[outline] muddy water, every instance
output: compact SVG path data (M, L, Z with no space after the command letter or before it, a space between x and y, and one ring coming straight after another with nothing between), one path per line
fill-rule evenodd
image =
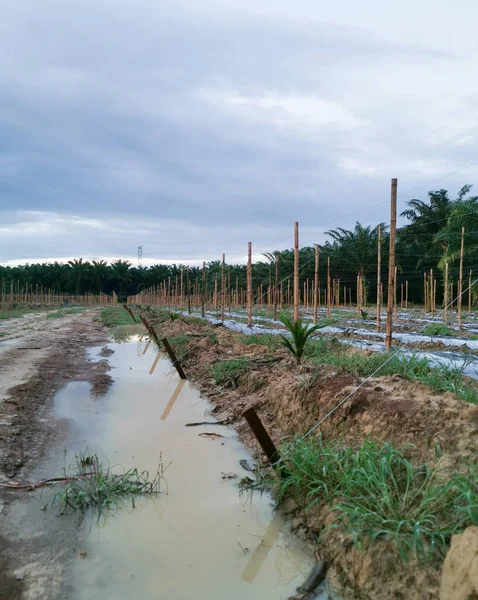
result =
M137 599L192 600L205 599L212 600L287 599L303 583L313 563L310 549L289 533L282 516L273 512L268 496L240 497L237 486L239 479L248 475L238 461L252 458L231 429L221 426L185 427L186 423L212 420L208 413L210 406L189 382L181 384L165 358L155 359L155 355L140 342L109 345L116 352L109 358L115 382L107 396L97 400L90 399L88 384L72 383L56 398L56 416L70 420L73 429L67 459L72 462L74 454L86 448L114 464L156 472L160 452L165 465L168 493L137 501L134 509L128 504L120 511L110 512L105 521L86 520L82 534L86 556L77 559L74 566L71 598L75 600ZM198 435L209 431L225 437L213 439ZM223 472L236 474L238 479L222 479ZM318 598L328 598L324 591Z

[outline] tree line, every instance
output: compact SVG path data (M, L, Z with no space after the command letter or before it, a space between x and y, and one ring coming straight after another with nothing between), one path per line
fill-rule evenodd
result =
M443 292L443 272L448 261L450 280L457 282L461 239L461 229L465 226L465 273L472 269L478 254L478 196L471 196L472 185L464 185L454 199L450 198L447 190L442 189L428 192L428 202L417 199L410 200L401 215L408 222L397 230L396 247L397 284L408 282L409 302L424 302L423 272L432 269L438 281L437 294L440 302ZM37 285L62 293L117 293L120 300L171 278L173 284L187 266L156 264L150 267L136 267L126 260L116 260L109 263L103 260L86 261L80 258L65 263L27 264L15 267L0 267L0 278L5 280L7 287L12 280L22 285ZM330 276L355 294L357 275L361 276L371 300L376 296L378 243L378 225L382 228L381 242L382 268L381 275L386 296L389 244L388 227L384 224L362 225L358 221L352 231L338 227L327 232L328 240L319 246L319 279L323 288L326 283L328 258L330 258ZM264 288L275 281L275 261L278 256L279 279L286 281L293 271L294 254L292 249L263 254L263 259L253 264L253 289L262 284ZM300 283L314 279L315 250L312 245L300 249ZM232 287L246 288L246 266L237 264L226 266L226 276ZM207 262L207 280L210 291L214 288L214 280L221 277L221 261ZM189 267L189 284L201 283L202 267Z

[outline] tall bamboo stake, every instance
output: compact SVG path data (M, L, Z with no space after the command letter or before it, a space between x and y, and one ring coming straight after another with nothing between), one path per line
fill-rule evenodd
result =
M449 289L449 285L448 281L449 271L448 261L446 261L445 266L445 272L444 295L444 322L447 323L448 321L448 317Z
M472 271L470 268L469 276L468 295L468 314L471 315L471 295L472 275Z
M327 316L330 316L331 312L331 295L330 282L330 256L328 256L327 259Z
M388 286L387 311L386 336L386 350L390 352L392 339L393 319L393 302L394 286L395 264L395 245L396 223L396 211L397 189L397 179L393 178L391 182L391 214L390 237L389 263Z
M277 313L279 298L279 253L276 253L275 258L275 278L274 301L274 320L277 320Z
M313 323L315 324L317 323L318 307L318 288L319 266L319 245L315 243L315 258L314 281L314 294Z
M377 269L377 309L376 307L377 332L380 332L381 328L381 324L380 320L381 314L381 225L378 225L378 246Z
M252 327L252 243L248 241L248 252L247 275L247 323L248 327Z
M430 269L430 304L431 316L434 317L434 303L435 305L433 291L434 293L433 280L433 269Z
M294 310L293 314L294 322L297 322L299 318L299 225L297 221L294 224Z
M459 270L459 274L458 297L458 325L461 329L462 323L462 305L463 283L463 268L464 246L464 234L465 228L462 226L461 235L460 263Z
M408 280L406 280L405 285L405 308L408 309Z

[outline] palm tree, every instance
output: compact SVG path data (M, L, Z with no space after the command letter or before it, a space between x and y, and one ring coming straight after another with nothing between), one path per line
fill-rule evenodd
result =
M119 297L124 298L125 294L125 290L127 286L131 283L132 279L132 274L130 270L131 264L129 261L118 259L120 260L113 261L111 265L111 279L117 286L119 290Z
M451 200L448 196L448 192L444 189L428 192L429 203L416 199L412 199L407 203L409 207L400 214L412 222L400 230L399 237L413 245L417 256L417 267L429 267L437 264L436 255L438 251L444 255L447 251L448 241L447 237L438 237L439 232L445 227L452 212L457 205L464 202L471 189L472 185L465 185L460 189L457 199Z
M444 253L439 265L442 269L447 261L453 262L460 256L461 244L461 235L462 227L465 228L464 248L466 256L472 257L476 260L478 256L478 197L476 196L455 204L451 212L445 227L435 235L435 242L441 244L444 249Z
M83 284L89 279L90 275L90 271L91 265L88 261L84 261L81 257L80 259L75 259L68 261L69 270L68 279L70 283L74 284L75 292L76 295L79 295L83 292L84 286Z
M103 290L103 283L107 280L110 270L107 262L103 260L93 260L91 267L91 278L94 283L96 288L96 292L101 293Z
M357 222L353 231L340 228L336 228L325 233L334 239L331 249L333 254L335 254L335 262L351 270L356 275L366 278L367 274L376 270L376 265L378 250L378 234L377 227L369 226L365 227ZM386 228L385 225L381 224L383 232Z

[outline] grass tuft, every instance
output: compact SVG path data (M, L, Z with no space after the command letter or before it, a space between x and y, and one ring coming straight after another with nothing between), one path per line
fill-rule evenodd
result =
M79 314L86 310L87 310L88 307L73 307L71 308L61 309L57 311L48 313L47 318L50 319L62 318L69 315Z
M211 372L216 384L222 384L228 381L236 379L238 376L246 371L248 366L248 361L244 359L233 359L235 360L217 361L211 368Z
M134 498L140 495L156 494L160 492L160 485L164 478L165 469L160 456L160 462L157 472L152 479L147 471L140 472L136 467L118 474L112 467L106 467L102 464L97 455L91 455L87 452L75 456L76 462L76 472L71 476L65 471L66 482L57 484L60 488L55 495L52 504L59 505L61 513L65 513L68 509L85 511L90 508L94 509L97 513L99 518L105 510L120 507L121 502L127 499L134 505Z
M441 323L430 323L423 328L422 333L425 335L436 336L434 335L441 336L451 336L455 334L452 328L445 324Z
M456 472L447 474L426 464L413 464L407 457L407 448L396 449L389 442L379 443L367 440L360 446L345 445L341 440L324 441L320 439L307 438L283 445L280 452L284 458L285 476L277 483L279 497L292 496L306 502L307 506L328 504L335 514L334 527L351 536L357 546L361 547L378 539L393 541L403 561L407 561L411 555L423 559L445 555L451 536L462 531L469 526L478 524L478 471L475 465L462 474Z

